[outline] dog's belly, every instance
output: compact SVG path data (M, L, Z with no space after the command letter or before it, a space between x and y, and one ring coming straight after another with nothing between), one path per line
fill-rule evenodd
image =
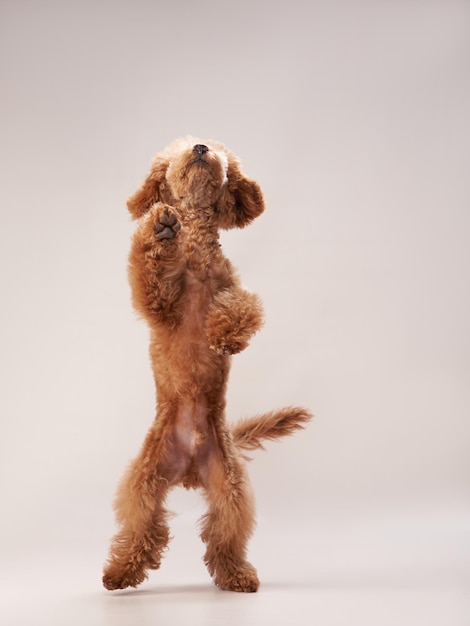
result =
M217 449L215 431L213 425L209 423L207 415L207 402L205 396L201 395L197 400L185 400L180 402L166 454L166 473L165 477L171 486L181 482L186 486L196 487L202 484L201 476L205 476L205 469Z

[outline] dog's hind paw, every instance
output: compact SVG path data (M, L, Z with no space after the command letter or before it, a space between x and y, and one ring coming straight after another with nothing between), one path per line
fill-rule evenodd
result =
M154 227L156 234L156 238L159 240L170 239L174 238L177 234L181 227L174 213L165 208L163 212L159 217Z
M219 573L214 579L214 583L222 590L247 593L252 593L257 591L260 583L255 569L248 562L242 567L230 572Z
M102 578L103 586L108 590L124 589L128 587L136 587L147 578L145 571L141 570L139 571L132 568L129 568L122 571L112 569L105 572Z

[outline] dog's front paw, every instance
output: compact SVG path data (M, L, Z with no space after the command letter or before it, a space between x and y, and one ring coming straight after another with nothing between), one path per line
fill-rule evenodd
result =
M157 240L173 239L177 234L181 227L175 214L171 212L168 208L165 208L163 212L159 216L154 226L155 231Z
M227 289L217 294L208 312L206 319L206 331L210 348L216 352L223 355L237 354L247 347L252 337L261 326L263 318L261 302L257 296L242 290L231 290Z

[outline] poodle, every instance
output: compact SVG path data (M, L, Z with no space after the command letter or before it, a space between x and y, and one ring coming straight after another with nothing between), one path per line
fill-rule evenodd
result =
M290 407L243 420L231 427L225 420L225 399L231 356L242 351L262 325L263 313L260 299L243 288L233 266L222 254L218 230L245 226L262 213L264 202L260 186L242 173L239 159L220 143L187 137L175 141L153 160L150 172L140 189L129 198L127 205L132 217L139 220L129 258L129 275L134 307L150 326L150 355L157 395L157 412L138 456L131 464L120 483L115 502L116 519L120 530L111 543L110 554L104 570L103 585L110 590L135 587L146 579L148 570L159 568L163 553L169 541L168 512L165 508L165 496L176 485L202 489L209 508L201 521L201 537L206 546L204 561L216 586L224 590L255 593L259 585L256 569L247 561L247 544L254 527L254 501L244 464L243 450L262 448L263 439L273 440L304 427L312 415L304 408Z

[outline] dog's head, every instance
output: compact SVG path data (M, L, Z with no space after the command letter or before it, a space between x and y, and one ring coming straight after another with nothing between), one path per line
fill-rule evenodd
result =
M133 218L139 218L147 212L154 203L159 201L183 209L187 208L196 209L201 208L213 210L219 227L226 229L245 226L262 213L264 206L263 196L260 188L256 182L249 179L242 173L239 159L220 143L212 141L201 141L191 136L177 140L154 158L150 172L138 191L128 199L127 206Z

